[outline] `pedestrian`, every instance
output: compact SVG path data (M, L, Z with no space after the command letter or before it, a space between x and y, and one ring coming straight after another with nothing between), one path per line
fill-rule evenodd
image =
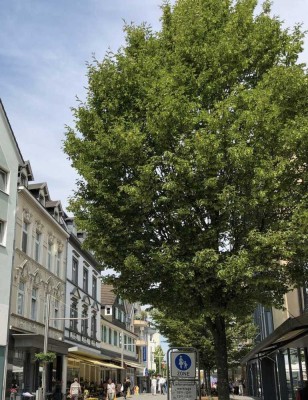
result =
M239 395L239 383L237 379L236 378L236 382L235 380L233 387L235 396L236 395Z
M72 400L77 400L78 398L81 393L81 387L78 381L78 378L74 378L74 380L70 387L70 395Z
M161 394L161 388L160 384L161 376L159 375L157 375L157 393L160 394Z
M128 396L129 396L131 383L129 378L127 377L123 384L123 394L125 400Z
M161 394L165 394L165 387L166 379L164 377L160 377L159 384L160 388L160 392Z
M243 391L243 382L241 379L239 382L239 395L243 395L244 394Z
M115 385L111 379L109 377L107 384L107 400L114 400L115 396Z
M153 377L151 381L151 391L152 395L156 395L157 385L157 381L156 376L153 376Z
M303 388L302 388L297 391L296 400L308 400L308 381L304 381L303 384Z

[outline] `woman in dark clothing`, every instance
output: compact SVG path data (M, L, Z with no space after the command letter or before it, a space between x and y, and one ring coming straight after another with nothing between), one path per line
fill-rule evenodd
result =
M123 384L123 390L124 388L123 393L124 399L126 399L127 398L127 394L130 389L131 383L129 379L130 378L126 378L126 379Z

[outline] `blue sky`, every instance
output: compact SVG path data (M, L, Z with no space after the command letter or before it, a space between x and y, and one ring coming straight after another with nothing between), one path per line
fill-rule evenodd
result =
M67 198L73 193L76 175L61 148L66 124L72 125L71 107L76 105L75 96L85 99L86 73L86 62L91 61L93 52L100 61L109 48L115 51L124 44L123 21L137 23L148 22L155 30L159 30L160 0L1 0L0 25L1 42L0 51L0 95L25 160L30 160L36 182L47 181L52 200L59 199L66 208ZM308 31L308 0L274 0L273 13L279 15L286 25L291 27L297 22L302 22ZM308 40L301 60L308 63Z

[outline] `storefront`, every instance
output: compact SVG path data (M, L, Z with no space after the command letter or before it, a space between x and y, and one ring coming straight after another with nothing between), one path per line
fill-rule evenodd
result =
M7 365L6 398L11 398L11 387L17 387L16 398L26 392L33 393L42 385L43 364L35 359L35 354L43 351L43 345L44 339L42 335L30 334L11 333L9 339L8 361ZM48 351L54 352L56 356L55 360L51 363L47 364L47 376L46 385L47 393L51 393L55 392L56 384L63 381L66 371L63 370L63 361L68 351L68 345L60 340L49 339Z
M295 400L297 389L302 386L304 380L308 379L307 375L308 357L307 349L308 345L308 314L295 318L290 318L281 325L270 335L246 355L241 363L246 366L246 388L247 394L252 396L261 397L265 400Z
M97 397L102 395L105 388L104 386L109 378L113 380L114 383L120 385L121 383L121 372L123 369L120 365L104 360L102 356L98 353L91 352L76 346L69 349L67 369L67 391L68 391L71 383L75 377L77 377L83 389L87 389L90 395Z

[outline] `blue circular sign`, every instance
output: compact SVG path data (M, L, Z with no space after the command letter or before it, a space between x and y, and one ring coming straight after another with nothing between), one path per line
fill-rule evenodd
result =
M191 366L192 362L190 357L186 354L179 354L175 359L175 364L178 369L182 371L184 371L188 370Z

